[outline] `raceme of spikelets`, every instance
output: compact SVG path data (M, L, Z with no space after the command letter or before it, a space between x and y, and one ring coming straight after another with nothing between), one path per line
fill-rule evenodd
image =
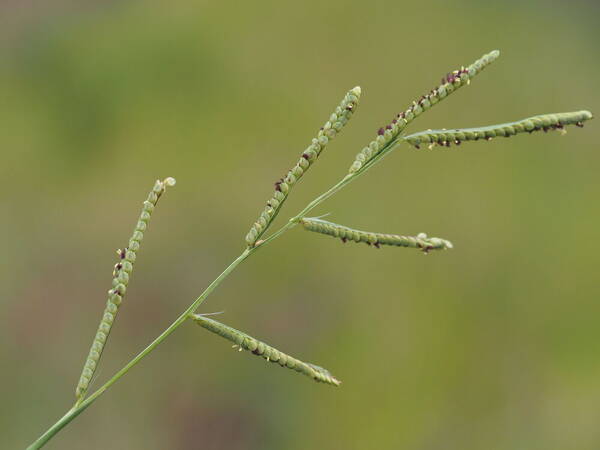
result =
M348 241L363 242L378 248L383 245L417 248L427 253L431 250L449 249L453 248L452 242L439 238L428 238L425 233L421 233L415 237L370 232L352 229L348 227L316 218L304 218L300 222L306 230L328 235L333 237L340 238L344 243Z
M256 355L261 356L269 362L277 363L282 367L287 367L307 376L318 382L322 382L331 385L338 386L342 383L333 376L330 372L323 368L310 363L306 363L282 352L269 345L254 338L240 331L200 314L194 314L190 316L197 324L210 331L234 343L234 348L239 346L239 351L247 350Z
M450 147L451 144L459 145L464 141L476 141L482 139L489 140L499 136L507 137L526 132L558 130L564 133L566 125L574 125L582 127L584 122L594 117L589 111L578 111L561 113L538 115L514 122L475 128L428 130L406 136L403 139L418 149L423 143L431 148L436 145Z
M246 242L249 247L253 247L275 218L287 197L290 190L316 160L326 146L341 130L351 118L358 105L361 93L360 87L355 87L346 94L344 98L318 133L309 146L305 149L296 165L282 178L275 183L275 192L258 218L246 236Z
M377 137L359 152L349 170L350 174L357 172L386 148L395 141L401 131L418 116L459 88L470 83L470 80L498 58L499 54L499 50L495 50L483 56L468 67L459 69L447 74L442 80L440 85L413 103L409 108L397 114L390 124L380 128L377 133Z
M108 300L100 323L92 344L76 389L76 396L79 402L84 398L101 356L115 318L124 297L136 257L153 211L159 199L168 187L174 186L176 182L174 178L168 177L162 181L157 180L143 205L137 224L126 248L117 250L118 260L114 267L113 274L112 287L108 292Z

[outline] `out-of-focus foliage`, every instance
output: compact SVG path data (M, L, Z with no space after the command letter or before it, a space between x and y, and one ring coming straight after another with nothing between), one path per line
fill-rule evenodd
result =
M179 182L153 218L124 304L99 371L98 381L108 378L167 325L244 247L244 235L272 191L272 183L289 169L344 92L357 84L363 88L362 106L349 126L297 187L279 217L280 223L344 174L356 154L394 114L437 84L443 74L498 47L502 58L464 89L414 123L411 129L479 126L551 111L600 110L597 82L600 10L596 2L371 2L67 2L12 2L0 4L0 176L2 270L0 274L1 448L22 448L66 411L105 302L115 250L126 243L149 183L173 175ZM412 235L422 232L451 239L454 250L425 256L408 250L349 245L296 228L248 260L204 304L201 312L224 310L227 324L252 331L286 351L328 367L345 382L339 389L317 385L238 353L191 324L183 327L52 441L47 448L242 449L545 449L597 449L600 444L600 328L599 241L598 124L592 121L583 130L516 137L441 151L401 149L314 212L363 229Z

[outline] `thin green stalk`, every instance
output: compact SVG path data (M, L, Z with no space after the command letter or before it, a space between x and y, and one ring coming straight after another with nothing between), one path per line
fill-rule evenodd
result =
M266 239L262 241L258 241L255 248L259 248L275 239L285 232L297 225L301 219L313 209L329 197L337 192L348 183L347 179L355 178L358 174L348 175L335 185L333 186L327 191L309 203L302 211L292 218L282 227Z
M384 151L358 171L347 175L328 190L313 200L301 211L295 216L289 219L288 223L275 232L265 240L257 242L256 249L271 241L298 224L307 214L324 201L336 193L348 184L363 174L377 162L387 155L391 149L386 147L385 151ZM400 142L396 140L389 147L394 147Z
M111 378L101 387L88 397L79 401L60 419L32 444L28 448L28 450L39 449L49 441L56 434L76 417L127 372L160 344L167 337L181 325L229 274L243 261L252 253L253 249L246 249L243 253L234 260L205 290L183 313L149 345Z
M286 224L265 240L254 247L248 248L229 265L181 315L150 344L96 391L84 399L77 402L68 412L26 449L35 450L43 446L117 381L161 343L186 320L237 266L255 251L295 226L312 210L369 169L375 161L372 161L359 171L347 175L335 185L312 201Z

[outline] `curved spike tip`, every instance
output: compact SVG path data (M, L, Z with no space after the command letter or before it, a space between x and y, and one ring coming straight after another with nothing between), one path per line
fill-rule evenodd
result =
M164 185L167 186L171 187L176 185L176 179L172 177L168 177L164 179L163 182Z

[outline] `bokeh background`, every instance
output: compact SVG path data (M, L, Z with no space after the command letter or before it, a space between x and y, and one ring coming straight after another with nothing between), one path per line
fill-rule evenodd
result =
M354 119L295 190L277 223L281 223L343 175L358 150L398 111L436 85L442 75L498 47L503 56L472 83L415 122L410 129L486 125L540 113L586 109L598 112L600 9L598 2L435 1L423 2L289 2L11 1L0 2L0 203L0 303L2 322L0 329L0 448L23 448L66 411L104 305L116 248L126 244L142 202L156 177L175 176L179 182L161 202L146 235L128 295L112 333L95 386L99 386L172 321L243 248L243 237L272 192L272 183L292 165L347 89L359 84L363 89L362 103ZM453 240L456 249L426 256L411 250L351 245L296 229L248 259L202 306L202 312L226 310L221 320L329 369L345 382L339 389L324 386L231 349L227 343L193 325L185 325L47 445L53 449L422 449L597 449L600 445L600 241L598 124L592 121L582 130L524 136L431 151L402 148L314 212L357 228L408 234L423 232Z

